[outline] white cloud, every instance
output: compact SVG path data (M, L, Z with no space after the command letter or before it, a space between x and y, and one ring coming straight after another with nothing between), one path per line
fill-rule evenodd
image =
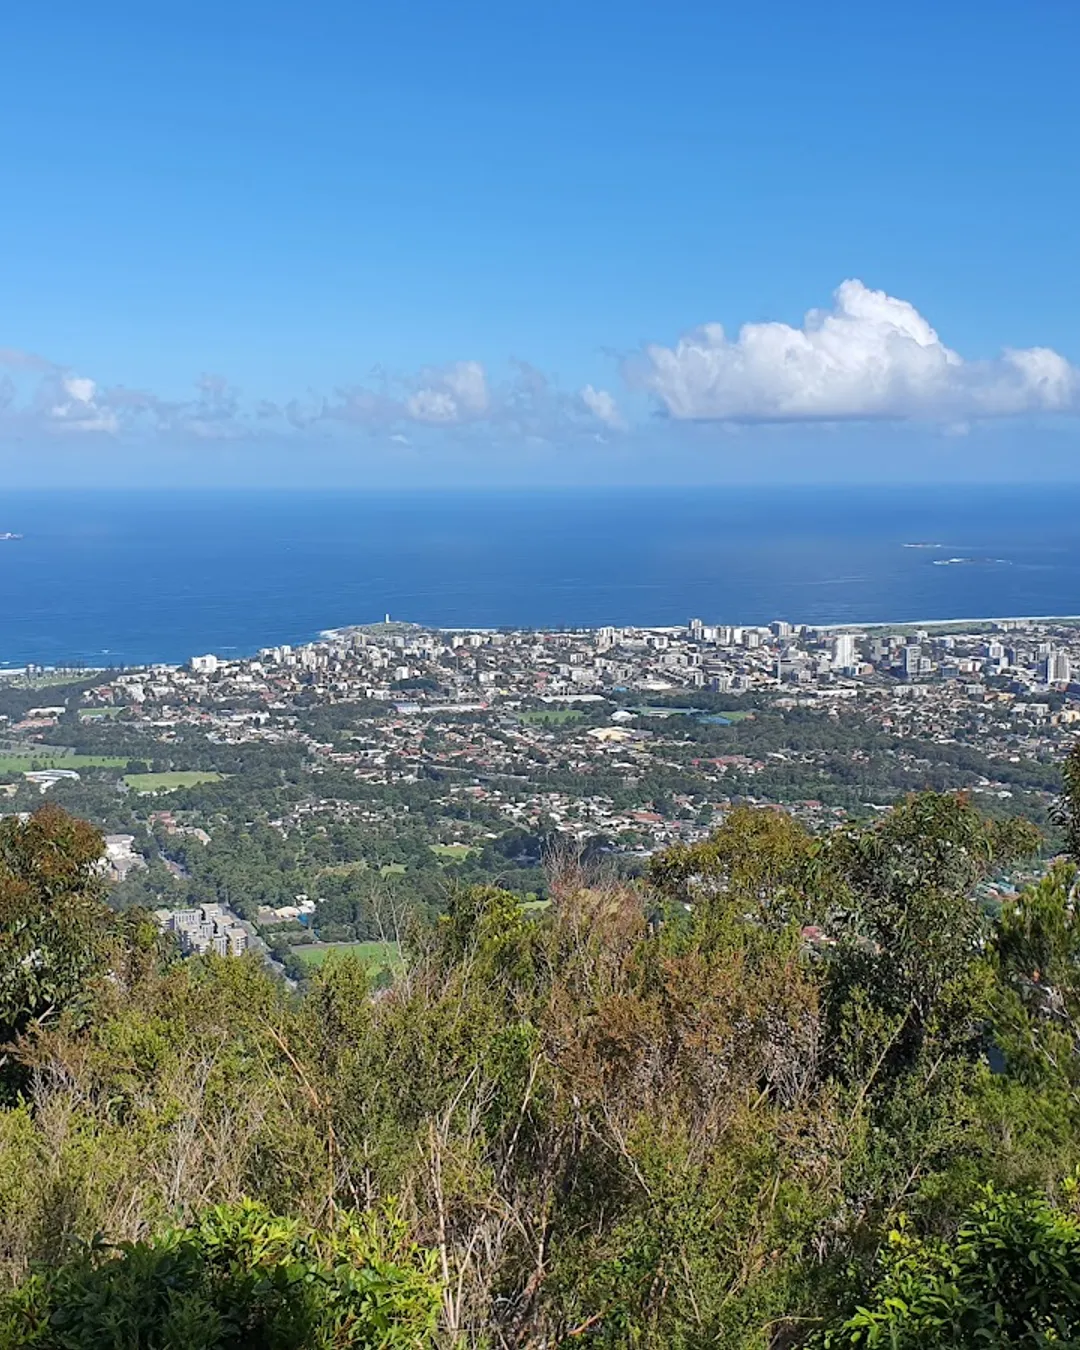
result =
M470 361L456 363L445 371L443 378L446 385L451 391L462 409L473 414L480 414L486 411L490 402L484 367L478 362Z
M410 417L421 422L440 424L454 423L459 420L459 406L449 391L430 388L424 388L411 395L406 402L406 408Z
M982 420L1024 413L1080 413L1080 371L1050 348L1007 349L994 361L967 361L947 346L914 306L852 280L839 286L831 309L809 313L800 328L780 323L749 323L730 339L717 324L694 330L673 346L649 345L623 370L631 387L649 392L668 417L718 421L734 432L742 423L880 418L934 420L948 434L961 435ZM539 369L518 360L496 376L477 360L463 360L406 371L372 370L364 383L296 396L286 389L270 399L245 397L222 375L203 375L187 396L167 399L149 391L101 383L68 367L18 349L0 347L0 439L89 432L134 439L217 441L273 436L312 439L365 435L422 450L444 438L519 444L602 441L612 432L632 433L632 424L614 391L594 385L562 387Z
M96 384L94 380L85 377L67 376L62 381L64 390L75 402L89 405L93 402L96 391Z
M612 394L606 390L596 388L589 383L581 389L579 396L586 409L599 421L613 430L623 430L627 425Z
M490 407L490 396L484 367L477 361L459 361L442 368L431 368L422 372L421 379L425 382L405 400L405 411L410 418L419 422L447 425L476 419L485 415Z
M97 382L89 378L71 375L61 377L55 399L48 411L49 422L55 429L77 432L94 432L113 434L119 429L119 420L113 410L99 402Z
M1075 409L1080 391L1080 371L1047 347L1005 351L998 360L968 362L944 345L933 328L911 304L848 279L835 291L833 309L808 313L801 329L781 323L747 323L731 341L719 324L708 324L684 336L674 347L646 346L643 361L627 369L628 379L652 393L672 418L712 420L831 420L873 418L931 418L951 421L1043 411L1063 412Z

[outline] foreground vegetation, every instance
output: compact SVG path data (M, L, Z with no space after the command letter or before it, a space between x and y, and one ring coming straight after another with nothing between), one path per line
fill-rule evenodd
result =
M0 831L0 1347L545 1347L1040 1346L1080 1344L1080 942L1076 861L1056 860L1037 884L991 917L972 898L981 881L1037 851L1038 832L1021 820L985 820L964 798L922 793L875 820L815 838L779 811L736 810L707 842L658 854L633 884L561 860L541 910L494 886L458 889L443 917L411 924L391 988L373 992L364 953L323 962L297 996L254 959L180 961L140 909L115 913L103 904L97 833L51 806ZM1080 758L1070 763L1062 831L1075 857L1080 845Z

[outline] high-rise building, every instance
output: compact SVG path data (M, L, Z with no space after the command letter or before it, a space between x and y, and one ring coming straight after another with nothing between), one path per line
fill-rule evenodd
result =
M1051 649L1045 658L1044 667L1044 676L1047 684L1066 684L1070 682L1071 676L1071 663L1067 652Z
M922 653L921 645L917 643L909 643L903 647L901 655L901 663L905 677L910 678L917 676L920 672Z
M793 631L793 625L787 621L777 620L769 624L770 631L774 636L781 639L790 637Z
M839 634L833 639L832 648L832 665L838 669L849 670L854 668L856 664L856 653L855 636L851 634Z

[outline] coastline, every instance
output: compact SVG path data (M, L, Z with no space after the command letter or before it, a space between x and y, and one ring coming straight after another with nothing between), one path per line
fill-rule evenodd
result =
M789 619L794 628L833 633L878 630L902 631L916 629L930 632L943 629L970 631L1002 624L1028 625L1039 624L1080 625L1080 614L1063 615L1026 615L963 617L939 619L877 620L855 623L850 622L805 624ZM684 631L686 624L668 624L570 625L554 627L537 625L511 626L447 626L408 620L393 620L390 626L403 629L454 634L467 633L487 634L501 632L564 633L587 633L610 627L668 634ZM54 665L31 663L16 666L0 663L0 681L25 675L30 665L40 674L52 677L70 672L72 681L91 675L121 669L176 668L185 663L172 660L148 660L143 662L122 662L111 665ZM348 624L319 630L314 638L288 644L267 642L247 653L229 652L224 660L251 660L268 647L286 645L302 647L341 639L353 633L387 628L384 620L367 624ZM771 621L730 625L739 628L766 628ZM721 620L717 626L728 626Z
M830 632L888 628L892 629L913 628L926 629L970 625L1056 623L1080 624L1080 614L962 617L935 619L876 620L861 622L806 623L796 620L788 620L795 629ZM470 626L429 624L411 620L393 620L392 624L408 629L454 633L490 633L504 631L527 632L594 632L606 627L668 633L682 631L687 625L639 623L607 624L585 624L558 626L532 625ZM338 638L353 632L384 628L383 623L344 625L321 630L317 640ZM763 620L756 623L744 622L729 625L726 620L706 620L707 626L731 626L741 628L767 628L778 616L770 620Z
M834 623L806 625L820 631L833 631L890 628L912 628L927 629L965 625L1022 624L1049 623L1080 624L1080 615L1059 615L1046 615L963 617L940 619L880 620L857 623Z

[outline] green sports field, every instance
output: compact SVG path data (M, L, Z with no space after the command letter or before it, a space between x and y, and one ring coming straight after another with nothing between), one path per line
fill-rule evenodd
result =
M363 942L298 945L293 949L296 955L308 965L319 966L336 955L353 955L370 967L377 969L388 968L395 971L401 964L399 948L396 942L367 941Z
M433 844L429 846L438 857L448 862L462 862L476 850L468 845L458 843L456 844Z
M78 770L82 768L100 767L105 768L122 768L129 762L127 758L76 754L45 753L0 755L0 773L20 773L36 769L57 768Z

